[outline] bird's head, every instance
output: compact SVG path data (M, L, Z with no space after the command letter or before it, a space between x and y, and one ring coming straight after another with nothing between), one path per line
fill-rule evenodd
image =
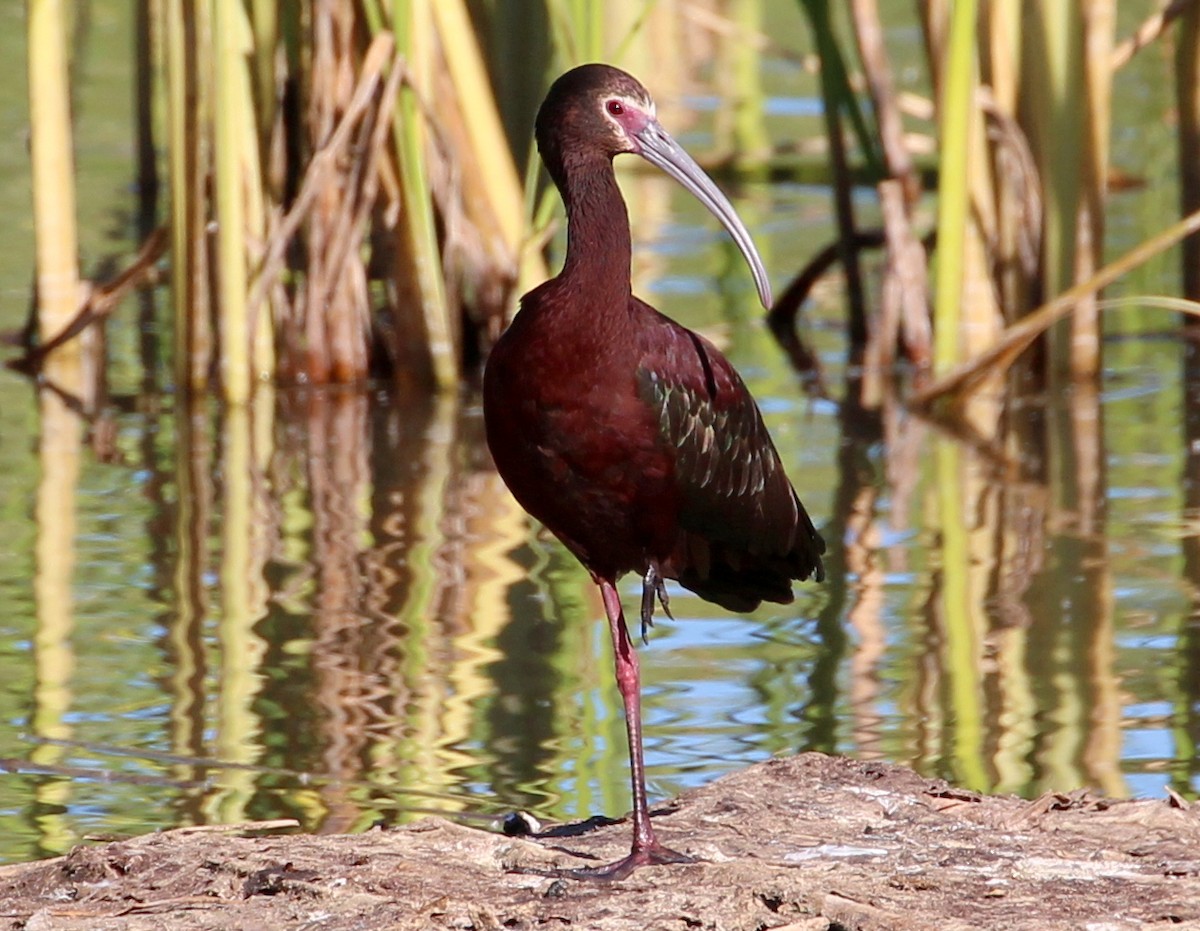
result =
M724 225L750 266L763 307L770 308L772 300L766 271L749 234L731 204L702 169L659 123L654 102L645 87L628 73L608 65L594 63L580 66L563 74L553 83L538 113L535 126L538 148L562 190L571 161L585 161L599 157L610 160L623 152L639 155L671 176L696 197Z

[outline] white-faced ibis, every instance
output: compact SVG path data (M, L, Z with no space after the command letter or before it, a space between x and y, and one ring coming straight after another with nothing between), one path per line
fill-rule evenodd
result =
M641 632L645 640L657 597L669 614L663 579L670 579L730 611L752 611L763 601L789 603L793 580L822 579L824 544L789 481L756 404L735 369L712 343L656 311L631 293L631 238L627 210L611 162L621 152L640 155L683 184L724 224L750 265L763 305L771 305L766 272L747 231L724 195L658 122L654 102L637 79L613 67L593 63L573 69L555 80L536 118L539 152L567 207L567 250L562 272L523 296L520 312L495 346L486 365L483 395L487 440L499 472L521 505L559 538L599 584L614 646L616 677L624 705L632 769L633 841L630 855L606 867L563 872L576 877L620 879L642 864L689 861L657 841L647 807L642 750L638 660L624 619L616 582L629 571L642 577Z

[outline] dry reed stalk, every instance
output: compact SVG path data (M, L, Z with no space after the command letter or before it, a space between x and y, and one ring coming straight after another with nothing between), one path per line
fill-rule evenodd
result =
M878 187L888 252L888 266L884 285L882 319L895 318L895 325L882 327L881 362L888 363L893 347L901 340L910 360L918 366L925 367L931 362L932 333L930 324L927 255L923 243L915 236L909 207L901 181L893 179L881 182ZM894 310L888 306L894 302Z
M349 190L360 165L358 158L349 158L320 175L304 231L307 262L304 290L299 297L305 337L302 372L313 383L357 380L365 376L365 351L360 351L368 332L368 309L365 305L365 268L358 262L333 270L328 261L337 247L335 240L340 223L348 208ZM353 6L332 0L317 0L313 7L311 64L309 75L306 125L312 141L328 139L350 102L354 90L356 25ZM361 125L355 127L356 143L361 140Z
M363 143L359 150L362 169L354 200L353 211L344 215L345 224L340 234L335 237L336 247L328 265L336 271L346 265L351 250L361 247L361 231L366 229L388 164L385 153L393 118L395 106L404 71L390 36L381 33L368 49L360 69L359 86L378 84L385 57L391 53L391 61L386 63L386 77L373 101L377 105L363 116ZM367 361L365 357L362 361L364 369Z
M1149 16L1133 34L1114 47L1111 54L1111 63L1113 71L1120 70L1137 52L1158 40L1172 22L1185 13L1194 16L1196 7L1195 0L1172 0L1159 11Z
M1019 119L1022 57L1022 0L985 0L982 17L980 104L985 112L989 160L994 187L989 196L995 216L995 234L991 254L992 274L1001 316L1009 323L1027 309L1039 266L1042 216L1038 169Z
M389 33L383 33L376 37L364 56L359 71L358 82L336 125L325 138L317 141L290 208L279 221L267 245L251 294L251 305L256 306L285 271L286 252L307 221L321 190L329 184L328 177L336 172L340 163L348 161L353 134L375 103L390 116L395 94L384 93L377 101L376 94L385 67L391 67L387 86L397 85L403 76L403 68L398 58L393 57L389 66L386 58L394 53L394 43Z
M423 101L429 101L432 88L434 28L429 0L408 0L397 5L395 26L398 48L406 57L408 75L401 88L394 135L401 200L398 221L385 216L376 245L382 247L391 325L389 351L398 373L408 381L448 389L458 382L460 351L456 321L447 298L433 208L429 198L428 143L430 132Z
M828 0L801 0L802 9L808 16L821 63L820 76L824 118L834 180L834 205L839 233L838 250L846 282L848 310L848 336L853 352L859 352L867 344L869 335L866 320L866 305L855 242L857 236L852 197L853 180L848 161L842 121L842 106L846 93L845 69L833 29Z
M206 4L197 4L196 0L165 0L164 5L168 136L168 161L175 346L174 356L176 385L184 392L206 388L214 356L213 331L208 313L210 273L207 244L206 188L209 152L203 125L208 103L205 83L199 80L199 59L209 60L210 34Z
M72 319L52 338L29 349L22 358L7 363L10 367L23 371L35 371L42 367L47 356L59 347L73 339L93 324L106 318L129 292L154 277L154 266L166 253L167 239L165 228L159 227L146 238L134 260L111 280L100 284L90 283L80 289L87 296Z
M850 6L860 56L874 108L888 178L878 184L884 228L888 245L888 270L882 296L881 319L874 338L883 340L876 352L881 364L889 364L894 358L894 347L902 329L908 357L919 366L930 362L932 333L929 324L928 258L912 226L912 213L921 192L921 184L908 149L883 36L876 0L853 0Z
M1022 120L1038 165L1045 206L1039 298L1060 294L1073 283L1076 266L1077 221L1079 214L1082 182L1080 166L1085 157L1083 115L1080 104L1084 97L1083 75L1080 63L1083 46L1082 10L1076 3L1032 4L1025 18L1027 41L1031 43L1023 70L1022 107L1030 116ZM1071 327L1066 323L1049 330L1047 371L1061 375L1070 371Z
M922 35L929 67L932 99L935 111L939 110L942 97L942 88L950 25L951 5L949 0L927 0L917 5L917 11L921 21Z
M1082 173L1076 229L1075 268L1072 282L1087 280L1103 262L1104 220L1107 190L1109 141L1111 130L1112 73L1111 59L1116 17L1115 0L1091 0L1082 6L1083 32L1082 42L1083 60L1081 65L1084 100L1082 118L1085 141L1082 151ZM1080 305L1071 319L1070 372L1074 378L1094 377L1100 373L1102 335L1096 295L1089 295Z
M882 150L889 177L899 180L908 206L914 204L921 192L921 185L905 140L904 130L879 16L877 0L851 0L850 7L858 49L875 113Z
M213 142L215 203L217 223L216 239L221 383L226 400L234 404L244 404L250 396L252 380L250 352L251 344L247 297L247 188L256 181L258 164L256 147L242 132L246 118L253 118L245 61L245 14L240 0L215 0L213 7Z

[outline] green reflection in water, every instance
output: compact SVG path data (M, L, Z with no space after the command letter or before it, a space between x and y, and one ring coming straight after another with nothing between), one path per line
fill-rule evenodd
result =
M230 418L213 405L117 416L126 462L86 465L77 481L79 528L60 544L76 565L49 593L71 607L56 642L74 658L43 671L31 658L53 631L20 596L20 556L1 566L12 634L0 654L9 722L55 743L0 738L25 771L2 778L7 859L52 852L94 830L138 830L200 821L292 816L316 830L350 830L415 816L417 808L487 815L522 806L542 815L620 814L629 806L626 752L607 639L591 581L558 544L533 532L488 466L473 405L401 405L363 394L309 392ZM1146 451L1124 447L1113 424L1132 402L1116 397L1101 405L1108 423L1105 455L1111 505L1103 522L1081 479L1078 403L1038 422L1070 425L1059 463L1040 477L1001 482L979 453L914 421L843 405L804 410L764 391L782 447L831 544L828 583L800 588L796 604L740 619L680 591L674 598L677 620L660 622L645 653L647 741L653 791L668 794L770 754L811 748L898 760L967 784L1029 794L1090 784L1115 793L1151 790L1166 766L1184 790L1196 771L1189 587L1163 573L1163 553L1179 549L1178 510L1127 506L1134 492L1153 494L1179 474L1178 454L1147 470ZM27 540L36 515L17 512L5 540ZM1122 725L1137 722L1151 748L1122 746ZM1125 716L1156 702L1166 709L1154 723ZM59 693L52 728L33 715ZM816 450L838 450L832 464L809 468ZM951 604L971 629L952 630Z
M35 455L44 421L31 386L0 369L0 757L0 860L54 853L91 831L136 831L229 818L295 817L311 830L347 830L414 817L416 808L488 814L525 806L542 815L621 814L629 804L626 751L606 634L590 580L561 547L533 532L489 468L473 399L413 405L356 393L284 394L238 421L204 400L184 410L153 387L155 295L113 318L115 459L79 449L78 475L51 487L77 528L38 515L39 492L56 473ZM1078 427L1100 416L1064 397L1012 409L992 450L940 436L890 403L866 411L842 367L838 296L806 309L806 324L841 402L809 402L761 326L740 260L697 206L643 175L625 179L637 230L639 290L661 307L722 340L760 399L784 460L831 545L828 583L800 590L796 605L740 619L679 593L676 623L660 623L645 654L648 764L655 793L673 792L771 754L812 748L896 760L962 783L1030 795L1094 784L1114 793L1196 789L1200 680L1196 606L1196 398L1182 410L1178 345L1147 340L1108 346L1111 371L1097 405L1106 429L1089 438ZM783 278L831 235L826 192L766 184L740 192L772 268ZM129 134L118 126L81 163L86 253L102 255L113 219L127 209L128 160L111 147ZM0 203L9 203L13 244L0 258L0 327L17 326L29 286L19 145L0 148ZM1122 163L1169 165L1169 129L1153 124ZM1158 225L1168 186L1154 184L1115 226ZM766 95L798 95L804 80L779 67L763 75ZM6 139L19 135L17 84L0 92ZM41 540L62 570L35 599ZM1140 271L1131 288L1166 291L1170 269ZM804 134L804 126L784 118L769 128L776 140ZM996 470L996 452L1022 468Z

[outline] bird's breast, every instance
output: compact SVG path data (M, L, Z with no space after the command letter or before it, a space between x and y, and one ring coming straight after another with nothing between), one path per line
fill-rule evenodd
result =
M488 442L499 472L522 505L563 540L592 571L605 575L643 567L646 558L672 546L678 502L672 479L675 454L663 441L657 414L638 396L636 360L578 346L564 353L562 345L520 344L505 346L501 340L485 372L484 405Z

